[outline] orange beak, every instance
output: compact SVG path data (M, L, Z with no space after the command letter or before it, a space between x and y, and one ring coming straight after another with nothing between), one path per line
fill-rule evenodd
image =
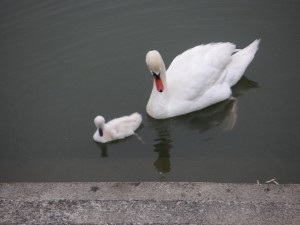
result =
M158 92L163 92L164 88L164 86L162 80L160 78L160 74L157 74L153 72L153 76L156 87Z

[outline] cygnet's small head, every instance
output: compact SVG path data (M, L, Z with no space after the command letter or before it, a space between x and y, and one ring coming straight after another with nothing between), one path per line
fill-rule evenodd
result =
M100 115L98 116L94 119L95 126L98 128L101 128L102 129L105 123L105 119L101 116Z
M101 116L97 116L94 120L95 125L97 128L99 132L99 134L102 138L103 134L103 128L105 123L105 119Z
M150 50L146 55L146 63L152 75L153 75L154 81L156 85L157 91L162 92L163 92L164 88L164 86L161 79L161 75L163 64L162 58L160 54L157 50Z

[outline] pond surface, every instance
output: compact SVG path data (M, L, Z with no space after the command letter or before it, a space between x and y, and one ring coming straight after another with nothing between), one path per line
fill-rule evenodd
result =
M300 76L299 72L300 58L300 4L296 1L176 1L73 1L63 0L45 1L33 0L19 1L1 0L0 5L0 96L1 103L0 118L0 181L193 181L257 183L276 177L280 183L300 183L299 98L300 94ZM204 43L226 41L234 42L238 48L243 48L257 38L261 38L260 48L241 81L232 89L237 101L225 101L200 111L167 120L156 120L147 116L145 108L152 88L152 78L145 64L145 55L148 50L155 49L160 50L167 67L174 57L189 48ZM92 138L95 129L93 118L100 113L108 120L131 113L136 111L143 115L143 124L137 132L145 143L134 137L104 145L95 143ZM237 121L232 129L227 129L234 117Z

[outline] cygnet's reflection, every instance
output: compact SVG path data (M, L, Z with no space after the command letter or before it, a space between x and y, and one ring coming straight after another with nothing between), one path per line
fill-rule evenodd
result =
M102 143L96 142L96 143L101 150L101 157L106 158L104 157L108 157L108 152L107 148L108 144L106 143Z
M196 130L201 133L206 131L213 127L218 126L224 123L224 130L228 131L234 128L237 120L237 104L238 102L237 97L242 94L243 91L252 88L257 87L257 83L246 78L247 77L243 77L232 89L233 97L227 100L211 106L202 110L181 116L163 120L157 120L152 118L148 115L148 120L151 128L152 126L156 132L156 136L154 140L154 152L158 152L158 156L154 163L154 165L158 172L162 173L166 173L171 171L171 156L170 152L172 147L172 139L170 131L170 126L183 126L191 130Z
M108 146L111 145L118 143L124 142L128 140L127 139L135 137L140 141L143 143L143 140L137 135L132 135L134 136L126 137L128 138L118 140L112 141L105 143L95 142L95 143L101 150L101 157L104 158L108 157L109 156L108 153ZM140 129L139 127L138 131Z

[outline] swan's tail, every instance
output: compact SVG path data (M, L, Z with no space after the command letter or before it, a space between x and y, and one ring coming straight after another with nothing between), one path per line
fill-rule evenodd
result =
M256 52L257 52L260 41L260 39L257 39L245 48L240 50L236 49L237 52L232 56L232 60L230 64L228 65L227 70L227 80L230 85L231 86L235 85L240 79L248 66L250 64L254 57Z

